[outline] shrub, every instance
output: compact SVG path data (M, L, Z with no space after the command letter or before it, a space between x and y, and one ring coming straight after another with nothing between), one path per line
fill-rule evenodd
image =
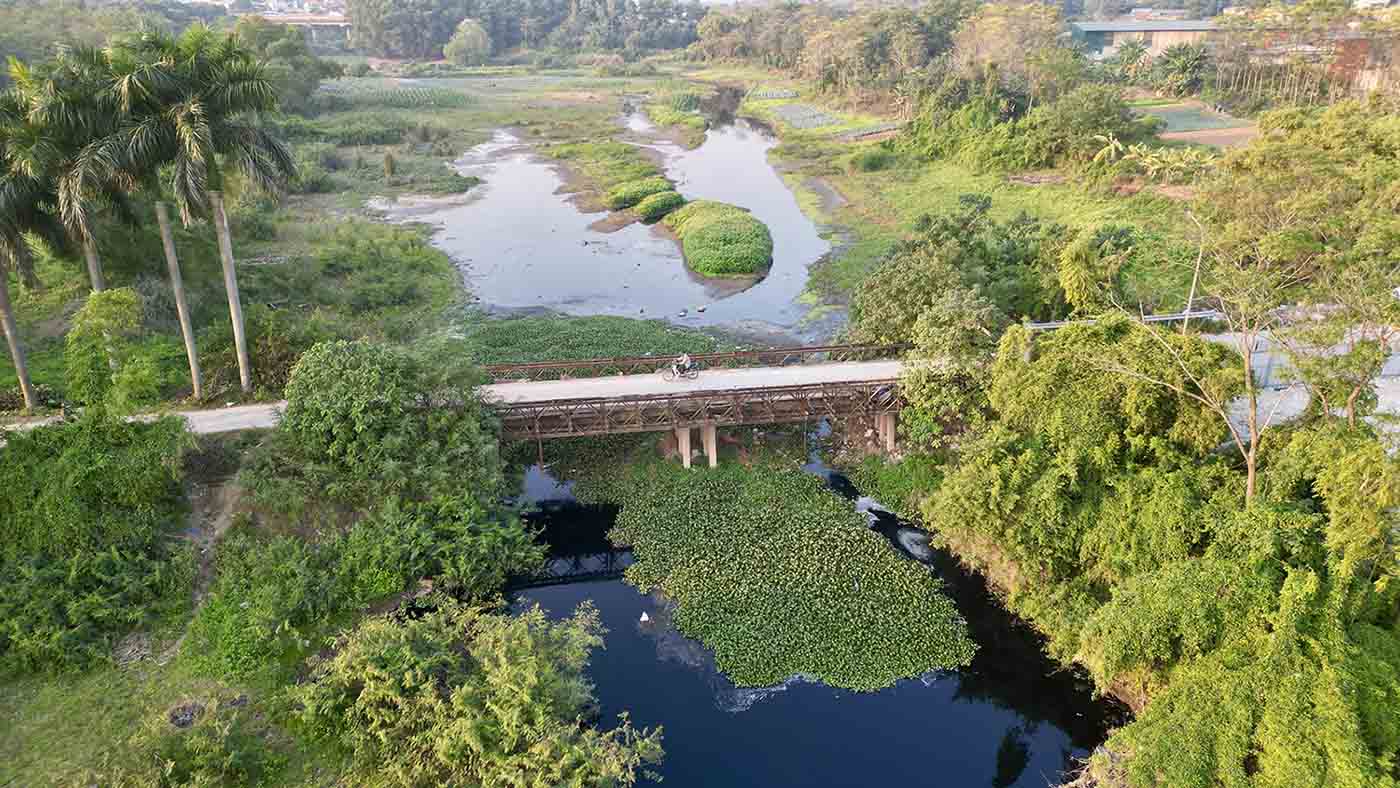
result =
M597 611L585 604L571 619L550 623L538 606L517 616L498 615L440 600L438 609L415 620L369 619L338 640L332 658L314 661L312 679L291 691L302 708L300 719L313 734L349 749L356 767L381 785L406 786L457 784L491 786L517 784L633 786L639 766L661 759L660 732L637 731L625 720L610 732L578 724L595 702L584 673L590 652L603 643Z
M0 670L30 671L47 668L78 667L108 655L113 639L177 603L189 577L188 555L175 549L165 540L167 529L179 519L179 462L188 440L182 420L174 419L139 424L88 415L79 420L10 435L0 457L0 589Z
M470 364L461 343L435 343L416 355L400 349L363 341L318 343L298 361L286 388L288 404L278 429L292 441L303 477L332 500L362 501L393 494L419 499L464 490L487 502L503 483L495 433L472 390L480 375Z
M851 170L865 173L880 171L887 169L894 165L896 157L892 151L882 146L865 148L851 156Z
M664 191L650 195L639 202L634 209L642 222L651 223L657 222L673 211L679 209L687 202L677 191Z
M611 540L633 547L638 560L625 575L644 592L658 590L677 603L675 622L681 631L714 649L717 666L738 685L769 686L798 674L813 676L836 687L871 691L928 671L966 665L975 649L953 603L941 593L941 582L928 568L903 558L843 499L823 487L820 479L795 469L730 466L690 473L669 464L631 470L623 479L581 484L583 496L622 504Z
M293 367L304 352L317 343L343 336L344 330L319 316L308 317L284 310L274 310L260 304L250 304L245 311L245 329L250 355L254 360L255 380L260 388L275 394L284 389ZM239 384L236 350L231 324L227 321L219 321L200 332L199 345L203 353L201 362L208 391L215 392L235 389Z
M608 208L615 210L630 208L652 195L664 192L673 191L674 187L670 181L663 177L652 177L620 184L609 190L605 201Z
M188 632L183 653L200 672L215 676L250 677L270 667L287 669L308 652L329 621L411 588L421 578L435 578L437 587L465 600L487 600L499 594L509 576L534 572L544 561L544 551L516 518L484 509L467 495L416 504L391 498L343 532L315 541L297 537L258 538L241 530L229 535L219 549L216 582Z
M544 562L544 551L517 519L500 512L486 510L469 495L438 499L426 504L403 504L394 498L352 528L342 543L337 568L341 587L362 604L404 590L408 583L421 577L436 577L439 587L462 599L481 600L500 592L510 576L528 574L537 570Z
M340 604L334 583L334 547L286 536L264 541L242 531L228 534L218 548L216 582L189 629L181 651L200 673L215 676L249 677L258 673L283 653L299 656L312 646L313 626L334 613Z
M699 274L712 277L756 274L766 269L772 260L773 242L768 228L747 211L732 205L709 201L694 201L666 216L665 223L680 237L686 263Z
M133 288L121 288L90 294L75 316L65 342L65 373L67 394L74 401L91 405L101 405L111 400L113 405L128 405L151 387L148 367L131 368L136 337L142 328L143 315L140 297Z

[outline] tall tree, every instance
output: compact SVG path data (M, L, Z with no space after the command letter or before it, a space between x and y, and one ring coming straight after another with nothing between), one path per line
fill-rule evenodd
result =
M122 116L117 131L93 143L79 159L73 178L96 179L103 168L139 173L145 187L171 196L187 225L197 216L210 216L218 238L244 393L252 391L252 375L238 293L235 265L221 191L230 172L238 172L257 188L279 194L296 170L288 148L256 121L256 114L277 108L277 93L264 68L234 34L220 35L198 24L177 38L153 31L113 43L106 51L112 91ZM169 173L163 183L157 178L160 172Z
M16 112L21 113L28 132L11 138L17 159L23 162L24 171L13 176L29 179L36 194L44 194L38 205L55 207L75 246L82 249L93 291L100 292L106 288L95 236L95 215L104 208L115 208L125 213L125 193L130 181L118 167L91 170L90 177L79 183L70 177L89 142L115 129L116 110L106 98L102 52L88 47L62 48L55 59L33 68L13 61L10 70Z

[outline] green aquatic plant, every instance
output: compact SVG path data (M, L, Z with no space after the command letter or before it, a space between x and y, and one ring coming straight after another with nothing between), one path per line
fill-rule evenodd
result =
M606 206L613 210L620 210L633 207L646 198L656 194L674 191L674 185L664 177L657 176L626 182L618 185L609 190L606 199Z
M685 205L687 201L676 191L665 191L653 194L645 198L635 206L635 212L644 223L653 223Z
M583 142L554 145L544 149L544 153L550 157L567 163L570 168L592 183L594 189L607 190L625 183L659 176L659 170L637 146L615 141Z
M768 228L746 210L729 204L702 200L692 202L667 216L665 222L680 238L686 263L700 275L712 277L737 276L758 274L770 264L773 252L773 240Z
M826 489L818 478L790 468L727 466L695 472L660 463L629 470L623 477L585 482L579 491L589 499L622 504L612 541L633 546L638 561L626 571L628 580L643 591L658 590L676 603L675 622L681 631L714 649L717 666L739 685L770 686L797 674L812 676L837 687L870 692L930 671L968 665L975 647L954 604L942 592L941 582L928 568L903 558L843 499Z

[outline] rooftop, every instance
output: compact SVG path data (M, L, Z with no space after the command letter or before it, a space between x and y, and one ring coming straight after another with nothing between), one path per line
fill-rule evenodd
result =
M1107 21L1073 22L1072 26L1079 32L1162 32L1185 31L1212 31L1218 29L1214 22L1202 20L1117 20Z

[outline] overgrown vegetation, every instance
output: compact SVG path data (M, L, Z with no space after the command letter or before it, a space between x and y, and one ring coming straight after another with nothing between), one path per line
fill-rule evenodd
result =
M372 617L338 639L332 657L316 661L311 679L294 692L306 728L350 752L361 778L375 785L408 787L430 784L505 785L515 783L633 786L640 768L661 758L661 731L636 731L624 717L618 727L604 731L581 722L595 701L584 673L591 651L602 645L602 629L595 610L584 605L569 619L550 623L539 608L509 617L436 598L436 609L408 621Z
M763 273L772 261L773 241L768 228L744 209L718 202L699 200L687 204L666 216L664 220L680 239L686 264L699 274L710 277L747 276Z
M474 360L483 364L517 362L554 361L654 355L662 359L673 358L683 353L713 352L722 349L721 342L707 334L691 329L680 328L661 320L641 320L610 316L543 316L471 320L464 328L464 340Z
M756 471L732 464L694 474L674 465L655 464L630 468L619 478L589 479L580 491L589 499L622 505L611 540L633 547L639 561L627 570L628 579L644 591L659 590L677 605L675 621L681 631L714 649L718 667L738 685L770 686L797 674L813 676L837 687L872 691L929 671L965 665L974 650L953 604L941 593L939 580L923 566L903 559L842 499L822 486L821 480L795 469L776 467Z
M620 210L633 207L648 197L658 193L674 191L674 185L664 177L652 177L633 181L625 182L610 189L607 194L606 203L608 208L614 210Z
M181 456L189 442L182 422L172 417L149 424L126 423L95 412L75 421L8 436L0 455L0 601L0 674L82 668L109 658L115 641L132 629L181 610L189 597L190 554L173 536L181 514Z
M679 209L686 204L686 200L677 191L664 191L650 195L639 202L635 207L635 212L644 223L654 223L661 220L671 213Z

